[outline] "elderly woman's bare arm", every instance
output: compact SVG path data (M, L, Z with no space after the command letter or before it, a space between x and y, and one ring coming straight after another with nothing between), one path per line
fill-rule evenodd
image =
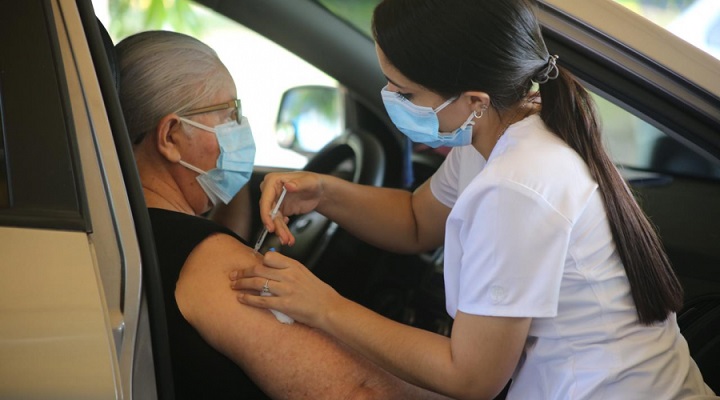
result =
M270 396L277 399L441 399L445 398L411 385L394 377L321 332L300 324L286 325L279 323L269 311L238 304L226 278L230 271L255 264L257 256L247 247L228 235L216 234L203 241L189 256L180 275L175 294L179 308L185 317L211 345L235 361Z

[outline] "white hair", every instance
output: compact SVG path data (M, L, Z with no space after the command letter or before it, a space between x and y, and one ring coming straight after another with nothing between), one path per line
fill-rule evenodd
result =
M146 31L125 38L116 45L116 49L120 72L120 86L119 95L131 141L135 143L140 142L147 132L155 128L161 118L171 113L181 113L191 109L209 105L207 101L228 83L229 73L214 50L199 40L187 35L168 31Z

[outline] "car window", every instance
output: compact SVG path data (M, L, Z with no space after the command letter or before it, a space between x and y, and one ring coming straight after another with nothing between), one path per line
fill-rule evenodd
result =
M613 0L616 2L641 15L715 57L720 59L720 0ZM371 37L371 18L373 9L381 0L356 0L351 2L346 0L316 0L329 10Z
M320 86L336 88L339 84L333 79L280 46L249 29L200 5L184 0L187 15L180 18L165 16L169 20L181 20L186 22L178 26L165 22L162 28L188 33L206 42L216 50L233 75L244 110L252 126L257 146L256 165L289 168L303 168L312 152L298 150L299 129L298 120L291 129L279 112L279 106L289 88ZM603 124L606 144L616 164L638 169L704 176L717 176L717 168L648 123L606 100L596 96ZM655 21L680 35L689 27L703 26L693 19L701 5L709 16L713 10L720 10L720 0L614 0L619 3ZM370 23L373 9L381 0L315 0L329 11L367 35L371 35ZM114 21L109 8L108 0L93 0L96 12L110 30L116 42L128 35L152 27L137 23L145 17L131 14L122 21ZM311 132L320 132L311 145L306 144L305 149L315 150L342 133L342 125L324 124L321 130L311 128ZM720 31L720 11L716 22L707 26L709 44L720 40L710 33ZM138 13L151 13L136 2ZM668 154L664 148L672 148L676 154ZM298 135L294 142L288 135Z
M155 11L150 9L150 2L124 2L126 7L137 8L124 13L121 21L115 9L110 9L113 3L107 0L93 0L94 10L105 26L110 26L109 31L115 43L132 34L140 31L159 28L181 32L198 38L214 48L235 79L239 97L242 101L244 115L248 117L257 145L255 164L259 166L287 168L302 168L307 163L309 154L293 150L287 143L287 130L277 130L279 106L285 92L290 88L308 86L338 87L337 81L282 47L232 20L210 9L185 0L182 7L176 7L174 13L183 13L182 18L176 18L172 15L165 15L165 20L158 22L139 23ZM342 127L337 126L332 132L326 132L321 139L322 143L314 143L313 147L320 147L342 133ZM186 21L181 24L172 24L176 20Z
M602 130L604 143L614 162L621 167L629 168L638 170L689 176L701 178L720 178L720 166L689 149L689 148L633 114L598 95L592 94L596 103Z
M635 115L598 95L594 94L603 127L604 142L615 163L622 167L641 170L704 177L720 177L720 172L718 167ZM711 53L720 49L720 0L614 0L618 3L642 15L697 46ZM333 13L366 34L371 36L371 26L372 10L380 0L359 0L351 2L340 0L316 0Z
M40 228L56 228L72 230L86 230L89 222L83 215L84 200L78 185L77 165L73 157L76 151L76 145L73 134L74 127L68 122L66 112L71 109L68 103L69 93L67 82L61 78L65 72L62 65L62 58L57 49L60 45L54 25L46 21L46 10L42 3L35 2L12 2L0 9L0 38L21 37L33 46L27 46L24 41L0 40L0 133L0 226L22 226ZM38 118L36 110L41 110L42 118ZM23 15L20 21L12 16Z

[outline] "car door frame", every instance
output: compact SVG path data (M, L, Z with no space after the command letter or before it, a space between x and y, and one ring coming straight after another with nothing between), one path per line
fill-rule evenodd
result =
M33 0L25 2L2 2L4 38L18 38L2 42L0 67L3 145L10 206L0 209L0 242L6 256L0 266L4 290L0 317L9 333L0 350L9 369L4 371L0 392L31 398L173 398L170 360L162 350L167 348L161 292L155 285L161 281L152 277L157 269L145 205L109 67L107 46L103 43L90 0Z

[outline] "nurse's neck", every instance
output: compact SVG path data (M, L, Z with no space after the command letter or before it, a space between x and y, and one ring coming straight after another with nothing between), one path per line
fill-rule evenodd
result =
M522 120L539 111L539 105L531 102L527 102L523 101L516 107L509 109L502 113L498 113L495 108L491 108L487 115L487 119L483 122L481 118L475 125L474 128L472 144L485 160L489 160L490 156L498 143L510 126Z

